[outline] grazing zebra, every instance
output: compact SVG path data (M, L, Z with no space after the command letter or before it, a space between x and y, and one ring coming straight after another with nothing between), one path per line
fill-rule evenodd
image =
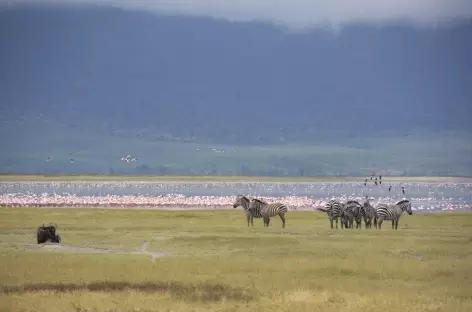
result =
M347 201L344 205L342 222L344 218L344 222L347 228L353 228L353 222L355 219L356 223L356 228L362 228L361 223L363 215L363 211L362 206L359 202L354 200L349 200L351 201Z
M378 221L378 228L381 229L381 226L384 220L392 220L392 229L397 229L399 220L404 210L410 215L412 215L411 204L409 200L403 200L393 205L379 204L376 208L377 215Z
M249 209L255 215L262 215L264 222L264 226L269 226L270 221L270 217L275 217L273 216L279 215L282 221L282 228L285 228L285 214L288 210L286 205L281 203L275 203L269 204L259 199L254 199L250 202Z
M374 224L377 229L377 216L376 209L370 204L370 200L367 195L366 198L364 202L362 207L365 225L365 228L371 228L372 226L372 220L374 220Z
M331 228L333 228L333 220L336 220L336 230L338 227L338 218L342 219L341 220L341 227L342 229L345 224L345 219L343 219L344 205L345 204L343 204L337 200L330 200L326 203L325 208L330 221Z
M236 207L242 206L244 210L244 212L247 218L248 224L248 228L250 223L253 227L253 218L261 218L262 216L259 211L253 211L249 209L250 207L251 200L246 197L247 196L239 195L233 205L233 208L238 208Z

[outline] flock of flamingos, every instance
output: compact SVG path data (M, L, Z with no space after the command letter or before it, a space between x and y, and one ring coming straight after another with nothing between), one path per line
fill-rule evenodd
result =
M200 185L193 183L179 183L175 184L157 183L150 184L142 183L79 183L0 183L0 207L43 207L76 208L171 209L229 209L234 202L235 197L226 193L239 192L247 193L274 192L280 196L264 196L263 200L269 203L279 202L286 203L288 210L323 210L329 200L335 198L342 202L353 200L363 201L364 195L375 196L377 201L392 203L405 198L406 186L414 187L413 185L396 183L393 187L380 176L376 177L372 175L364 180L360 180L357 188L355 183L348 183L343 190L338 189L339 185L335 184L324 183L307 186L279 186L270 183L264 186L221 183L204 183ZM409 199L414 203L412 210L471 210L470 184L438 184L421 186L422 191L414 189ZM161 194L152 194L156 188ZM213 195L202 196L201 192ZM217 188L216 192L211 190Z

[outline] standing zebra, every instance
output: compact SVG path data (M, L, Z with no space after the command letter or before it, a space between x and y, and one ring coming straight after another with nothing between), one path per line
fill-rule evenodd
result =
M366 197L362 207L365 225L365 228L371 228L372 226L372 220L374 220L374 224L377 229L377 214L376 209L370 204L370 200L367 195Z
M342 219L341 220L341 227L342 229L344 224L345 226L345 222L343 218L344 204L343 204L337 200L330 200L326 203L325 208L330 221L331 228L333 228L333 220L336 220L336 230L338 227L338 218Z
M363 215L363 211L362 206L359 202L354 200L349 200L351 201L347 201L344 205L342 221L344 219L345 224L347 228L353 228L353 222L355 219L356 223L356 228L362 228L361 223Z
M381 204L377 205L376 209L378 221L378 227L380 230L383 220L392 220L392 229L397 229L399 220L404 210L410 215L412 215L411 204L409 200L402 200L395 204L391 205Z
M275 203L269 204L259 199L254 199L250 202L249 209L255 215L262 215L264 222L264 226L269 226L270 221L270 217L275 217L273 216L279 215L282 221L282 228L285 228L285 214L288 210L286 205L281 203Z
M250 223L253 227L253 218L261 218L262 216L259 211L253 211L249 209L250 207L251 200L246 197L247 196L239 195L233 205L233 208L238 208L236 207L242 206L244 210L244 212L247 218L248 224L248 228Z

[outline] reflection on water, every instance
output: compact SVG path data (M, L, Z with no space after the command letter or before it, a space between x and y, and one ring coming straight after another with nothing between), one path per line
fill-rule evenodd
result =
M4 182L0 183L0 203L3 207L7 205L30 206L37 204L56 206L130 206L134 205L147 206L230 206L236 195L241 194L252 196L261 197L268 201L284 200L288 205L297 208L307 208L322 205L324 201L334 198L338 198L342 200L353 199L361 200L366 194L374 198L373 203L380 202L394 203L404 198L410 199L414 209L419 210L463 210L472 207L472 183L391 183L384 181L383 185L368 184L366 188L362 182L356 183L347 182L331 183L267 183L245 182ZM405 194L402 193L401 187L405 188ZM393 186L389 192L389 185Z

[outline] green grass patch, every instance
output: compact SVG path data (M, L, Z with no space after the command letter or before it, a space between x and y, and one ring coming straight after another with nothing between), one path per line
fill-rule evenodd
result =
M330 229L325 212L287 212L287 228L282 229L280 220L274 217L269 228L264 228L260 219L255 220L255 227L248 227L243 212L239 209L216 211L180 211L77 209L0 209L0 310L12 311L293 311L472 311L472 248L467 248L472 242L472 213L415 214L402 216L397 232L387 225L382 229L340 230ZM44 222L56 222L64 242L59 246L36 246L34 237L35 227ZM166 253L152 260L151 253ZM86 251L92 247L101 252ZM136 253L144 248L148 253Z

